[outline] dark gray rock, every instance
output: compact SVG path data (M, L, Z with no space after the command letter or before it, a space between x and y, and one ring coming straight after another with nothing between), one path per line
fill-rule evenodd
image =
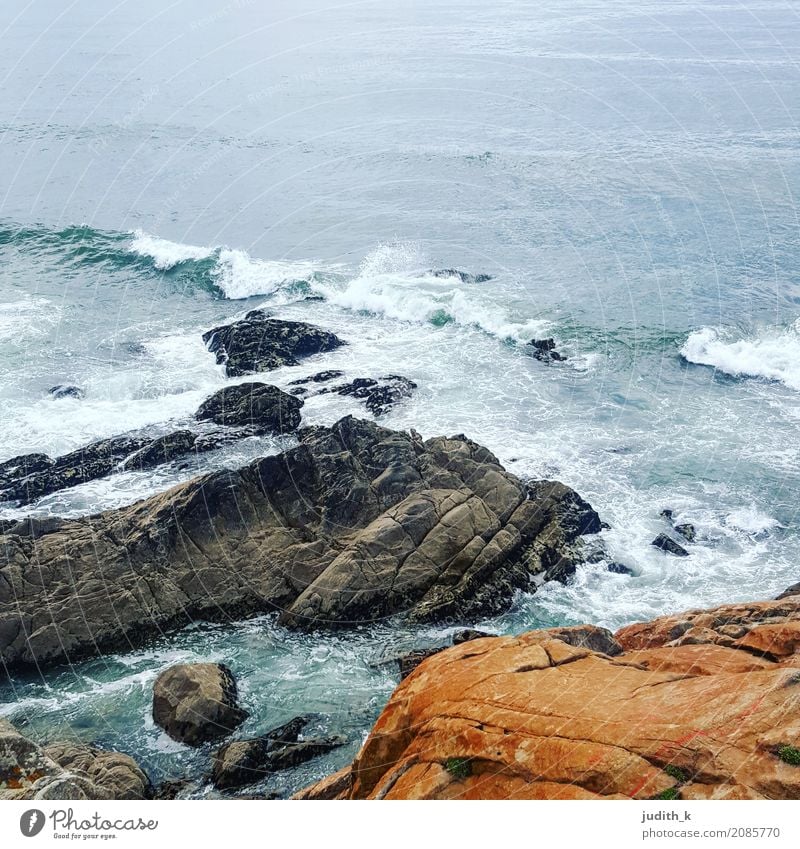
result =
M432 270L428 273L437 278L453 278L457 279L461 282L471 284L487 282L492 279L491 275L485 274L472 274L455 269L450 268L448 269Z
M402 655L397 659L400 673L400 679L403 680L409 675L426 659L442 651L446 646L423 649L419 649L413 650Z
M268 313L256 310L251 312L243 319L230 324L214 328L203 335L203 339L220 364L225 364L227 376L241 376L274 369L286 365L296 365L305 357L333 350L345 344L335 334L305 323L279 320L270 318Z
M527 343L532 350L533 357L542 362L558 362L565 361L567 358L556 350L556 345L555 340L551 338L536 340L538 339L534 339Z
M55 398L58 399L69 397L79 399L84 398L84 392L80 387L69 384L60 384L49 388L48 393Z
M614 561L610 561L607 566L607 570L612 573L633 576L635 575L634 571L629 567L621 563Z
M99 441L83 447L42 465L29 474L19 473L13 476L7 475L0 495L4 500L17 501L26 504L51 493L98 479L118 470L123 460L150 443L152 438L139 435L127 435Z
M229 668L222 664L210 663L177 664L162 672L155 681L153 695L153 720L173 739L191 746L199 746L206 742L227 736L247 718L247 713L239 706L236 682Z
M417 384L407 378L397 375L389 375L378 379L366 378L359 378L349 383L336 386L321 391L330 392L345 396L349 396L364 401L366 408L376 416L384 415L400 400L410 397Z
M690 543L696 541L696 529L694 525L690 523L682 523L674 526L674 531Z
M298 717L260 737L229 742L214 753L212 761L212 781L218 789L233 789L255 783L274 773L303 763L344 744L346 739L338 736L324 738L316 737L301 739L301 731L308 724L310 717Z
M463 620L505 609L518 588L535 589L530 580L567 579L581 558L581 534L598 532L599 519L590 506L565 485L547 481L525 484L502 468L492 453L463 436L427 439L383 428L370 421L346 417L333 426L300 429L298 446L236 470L225 470L205 475L133 505L94 516L51 523L39 520L3 526L0 568L0 661L10 665L68 661L110 649L119 651L168 629L199 621L238 618L278 610L287 626L303 628L342 628L404 613L416 621Z
M497 636L497 635L475 629L468 628L460 630L454 633L452 639L453 645L457 645L477 639Z
M14 457L0 463L0 490L4 490L15 482L33 474L40 474L50 469L54 463L53 459L43 453L33 453Z
M196 434L188 430L180 430L152 440L142 448L132 454L122 463L121 467L126 470L137 469L147 469L170 462L195 450Z
M780 600L786 598L797 595L800 595L800 582L789 587L777 596L776 595L776 600Z
M300 410L303 405L303 400L283 392L275 386L254 382L248 382L223 388L205 401L196 412L196 418L201 421L209 420L219 425L241 427L245 427L256 433L286 434L296 431L300 423L301 417Z
M665 552L672 554L676 556L685 557L689 556L689 552L685 549L676 541L666 534L661 533L652 541L651 545Z
M311 376L294 380L289 383L290 386L299 386L311 383L321 383L342 377L344 372L337 370L327 370L315 374Z

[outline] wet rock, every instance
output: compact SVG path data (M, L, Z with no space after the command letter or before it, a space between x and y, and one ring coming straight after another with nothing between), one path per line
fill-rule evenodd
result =
M104 798L119 800L140 800L150 798L153 790L148 777L134 760L129 756L118 752L102 750L92 745L69 742L57 742L44 747L44 753L69 772L85 776L104 793Z
M245 318L228 325L217 327L203 334L203 339L211 352L216 355L217 363L225 365L227 376L242 376L275 369L285 365L297 365L300 359L336 349L344 344L335 334L305 323L279 320L270 318L268 313L257 310L248 313Z
M348 416L331 427L303 427L295 447L237 469L209 473L130 506L75 520L23 523L3 527L0 573L0 660L10 665L66 661L139 642L148 636L198 621L241 618L281 609L285 625L301 628L343 628L400 614L419 621L470 620L506 609L518 589L535 590L533 581L568 578L581 558L582 534L596 533L601 523L595 511L570 488L553 481L525 483L503 469L491 452L461 435L426 440Z
M553 338L535 339L526 344L533 349L532 356L538 360L544 362L556 362L565 361L567 358L556 350L556 344Z
M398 658L398 664L401 680L405 679L413 671L426 659L441 651L446 647L431 647L433 648L411 650Z
M453 278L457 279L461 282L470 284L487 282L492 279L491 275L485 274L472 274L455 269L448 269L432 270L428 272L434 277L441 278Z
M269 775L298 765L328 752L346 742L342 737L317 738L301 739L301 731L309 723L310 717L298 717L258 738L234 741L226 744L214 753L212 763L212 781L218 789L231 789L259 782Z
M301 419L300 409L303 405L303 401L282 391L274 386L262 383L253 382L227 386L205 401L196 412L196 418L201 421L210 420L219 425L250 428L254 433L286 434L296 431Z
M612 573L633 576L635 575L634 571L627 566L621 563L614 561L610 561L607 566L607 570Z
M68 384L60 384L50 388L48 392L51 396L57 399L65 398L69 397L79 399L84 398L84 392L79 386Z
M27 504L53 492L72 487L106 476L119 469L122 461L135 452L150 444L152 438L138 435L116 437L96 442L59 457L30 474L7 475L1 498Z
M0 718L0 799L33 800L82 800L144 799L150 794L150 781L131 757L116 752L104 751L92 746L70 743L55 743L43 749L21 733L8 722Z
M660 517L667 521L671 524L673 523L674 515L674 511L670 508L664 508L660 513Z
M696 541L696 529L694 525L690 523L682 523L674 526L674 531L690 543Z
M665 552L676 556L685 557L689 556L689 552L676 541L666 534L660 533L650 544Z
M7 488L15 482L33 474L41 474L53 467L54 461L48 456L39 452L15 457L0 463L0 490Z
M153 697L153 719L172 739L194 747L226 736L247 718L247 713L239 706L236 682L230 670L223 664L210 663L177 664L162 672L155 681Z
M337 370L327 370L315 374L311 376L297 379L290 382L288 385L293 386L298 386L313 383L323 383L343 376L344 372Z
M497 636L494 634L474 629L462 629L454 633L452 639L453 645L458 645L472 640Z
M194 451L195 449L196 434L187 430L180 430L154 439L142 448L132 454L123 462L121 467L126 470L137 469L143 470L167 463Z
M356 398L364 401L366 408L376 416L384 415L400 400L410 397L417 384L404 377L397 375L390 375L379 379L365 378L359 378L347 384L339 385L323 391Z
M776 600L779 600L793 596L800 595L800 582L795 584L794 584L789 587L776 597Z
M175 800L191 790L196 784L189 779L184 778L180 779L173 779L162 782L153 790L153 799L158 800Z

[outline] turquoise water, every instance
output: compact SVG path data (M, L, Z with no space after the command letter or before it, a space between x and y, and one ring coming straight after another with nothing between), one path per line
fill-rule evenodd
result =
M634 577L608 573L603 563L581 568L573 584L546 586L485 627L507 633L550 624L591 621L610 627L691 606L770 596L797 580L800 389L800 286L796 194L800 185L800 19L782 2L408 2L220 4L79 1L55 16L45 3L12 2L0 8L2 182L0 200L0 460L28 450L58 453L131 428L180 425L226 379L202 345L201 331L259 306L332 329L351 344L302 366L270 373L277 386L329 366L355 377L398 372L418 382L418 392L386 418L387 425L434 434L462 432L489 446L513 472L562 479L588 497L612 527L602 535L610 556L634 569ZM320 713L319 729L347 735L348 748L274 780L268 789L284 793L348 760L397 681L389 668L370 665L388 651L439 641L445 632L394 629L334 637L289 635L268 619L190 630L129 654L15 679L1 689L2 713L43 739L70 734L130 751L160 779L203 769L203 755L182 750L156 731L148 718L150 687L157 672L177 659L225 659L238 675L251 716L246 732L265 730L300 712ZM257 438L199 459L187 468L128 473L50 496L24 510L0 504L0 515L80 515L137 500L208 468L238 465L286 444ZM649 546L667 506L699 529L691 558L673 559ZM346 397L310 398L303 420L322 424L364 409ZM568 362L548 367L526 355L521 342L554 335ZM51 399L46 388L65 381L85 388L84 399ZM429 274L445 267L493 277L479 284Z

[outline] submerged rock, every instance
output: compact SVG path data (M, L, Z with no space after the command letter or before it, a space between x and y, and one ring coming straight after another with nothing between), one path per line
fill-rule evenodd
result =
M526 344L533 349L533 357L542 362L558 362L565 361L567 358L556 350L556 344L554 338L549 338L540 340L534 339Z
M344 372L337 370L327 370L315 374L311 376L290 381L288 385L293 386L299 386L311 383L323 383L343 376Z
M434 277L441 278L454 278L463 283L470 283L470 284L487 282L492 279L491 275L485 274L472 274L452 268L447 269L433 270L428 272Z
M413 390L417 388L417 384L407 378L397 375L389 375L378 379L366 378L360 378L348 383L322 390L322 392L330 392L363 400L366 408L376 416L384 415L399 401L412 395Z
M206 400L196 412L196 418L201 421L209 420L219 425L230 427L245 427L256 433L286 434L296 431L301 419L300 410L304 403L301 399L283 392L275 386L257 382L250 382L225 387Z
M236 788L261 781L270 774L293 767L326 753L346 742L342 737L300 739L302 730L309 723L310 717L298 717L258 738L234 741L226 744L214 753L212 763L212 781L218 789Z
M689 556L689 552L676 541L666 534L660 533L651 543L651 545L665 552L676 556L685 557Z
M58 399L69 397L80 399L84 397L84 392L79 386L68 384L60 384L49 388L48 393L55 398Z
M244 319L230 324L214 328L202 335L211 353L216 354L217 363L224 364L228 376L242 376L275 369L285 365L297 365L302 358L336 349L344 344L335 334L305 323L271 319L268 313L257 310L249 312Z
M172 738L187 745L195 746L227 736L247 718L247 713L239 706L236 682L230 670L225 664L208 663L177 664L162 672L155 681L153 695L153 720Z
M694 525L690 523L682 523L674 526L674 531L690 543L696 541L696 529Z
M593 646L592 626L578 639L581 628L535 631L516 637L499 637L453 647L425 660L394 692L352 765L295 795L307 799L800 799L796 702L800 597L783 601L733 605L658 619L602 635L599 652ZM705 643L674 644L672 635L686 625L709 632ZM732 622L747 634L731 647L719 642ZM772 644L771 658L753 656L753 647Z
M0 800L89 800L144 799L150 795L151 789L149 779L132 758L121 753L101 750L93 746L68 742L51 744L44 749L23 735L6 720L0 719Z
M461 435L426 440L348 416L333 426L300 429L296 448L260 459L240 469L207 474L130 506L75 520L41 521L4 527L0 541L6 556L0 568L0 659L9 664L70 660L111 647L115 650L167 629L203 620L281 610L283 624L305 628L344 628L399 614L421 621L470 618L506 609L518 588L533 590L537 581L568 578L581 558L581 535L599 531L600 517L572 489L551 480L526 484L504 470L489 451Z

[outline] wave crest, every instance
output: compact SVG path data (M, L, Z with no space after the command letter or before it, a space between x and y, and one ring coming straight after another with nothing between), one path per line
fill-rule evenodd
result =
M733 376L758 377L782 383L791 389L800 390L800 320L784 330L777 329L763 332L759 335L736 340L726 340L723 332L713 328L705 327L691 333L681 349L681 354L688 362L709 366Z

